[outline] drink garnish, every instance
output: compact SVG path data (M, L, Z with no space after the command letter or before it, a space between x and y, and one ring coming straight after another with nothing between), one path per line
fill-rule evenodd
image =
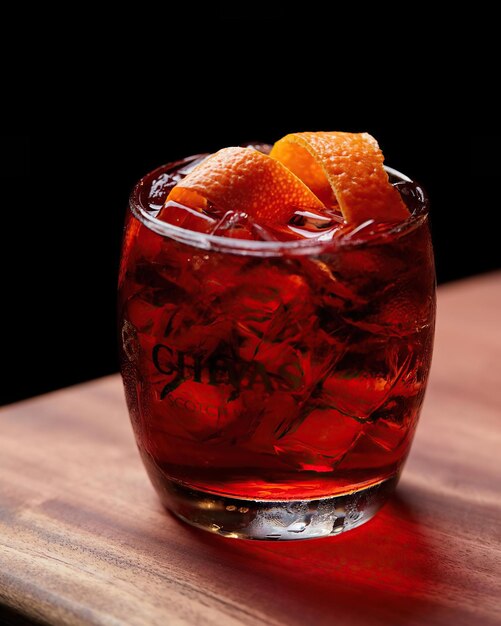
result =
M369 133L323 132L291 133L275 143L270 155L284 164L293 172L328 206L338 205L343 216L348 223L361 223L371 219L380 222L395 222L404 220L409 217L409 212L399 193L391 184L383 166L384 156L376 141Z
M170 208L173 202L210 215L221 215L228 211L237 211L248 215L261 224L278 226L288 224L297 211L309 211L321 215L327 211L338 211L348 224L360 224L370 220L383 223L404 221L410 214L397 189L392 186L383 165L384 158L376 140L367 133L325 132L290 133L275 143L269 156L249 147L231 147L222 149L208 157L187 174L170 192L157 218L170 222Z
M234 211L246 213L262 223L286 223L297 209L310 209L319 211L323 210L323 204L298 177L280 162L250 147L231 147L222 149L210 156L195 168L171 190L166 202L174 201L199 210L210 212L211 204L221 212ZM168 217L168 206L164 205L158 216L160 220Z

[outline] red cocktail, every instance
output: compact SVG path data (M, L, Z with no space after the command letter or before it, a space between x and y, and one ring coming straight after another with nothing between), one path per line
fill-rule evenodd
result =
M164 199L201 158L196 157L160 168L147 175L134 190L126 228L120 280L120 318L123 376L128 404L139 449L151 479L166 506L191 523L225 535L253 538L292 539L327 535L349 529L369 519L393 489L410 447L426 386L432 351L435 306L433 257L427 221L427 204L421 188L390 169L390 178L412 214L402 222L349 224L334 206L321 213L296 209L286 224L263 223L241 210L225 211L213 205L204 211ZM156 218L161 207L162 221Z

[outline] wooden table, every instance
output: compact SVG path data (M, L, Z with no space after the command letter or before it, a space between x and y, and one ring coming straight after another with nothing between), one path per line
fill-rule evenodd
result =
M501 272L446 286L439 289L439 318L432 378L416 440L396 496L371 523L339 537L295 543L267 543L230 540L192 529L165 513L148 481L135 448L118 376L113 376L6 407L0 411L0 601L6 616L1 623L136 625L341 625L501 625ZM34 352L23 375L32 376L45 362Z

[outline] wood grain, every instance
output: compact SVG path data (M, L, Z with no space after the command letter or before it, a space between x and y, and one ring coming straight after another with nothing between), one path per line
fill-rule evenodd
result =
M489 625L501 624L501 504L500 483L501 425L501 274L493 274L440 288L436 347L431 383L414 446L396 496L372 522L343 536L320 540L281 544L228 540L189 528L163 511L147 479L134 444L118 376L113 376L7 407L0 410L0 604L30 621L45 624L161 626L233 625L389 625Z

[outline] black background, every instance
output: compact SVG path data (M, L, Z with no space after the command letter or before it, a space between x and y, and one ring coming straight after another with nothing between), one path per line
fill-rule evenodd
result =
M187 155L254 140L271 142L294 130L341 130L370 132L379 140L388 164L418 180L429 193L439 283L494 269L499 266L498 236L488 217L494 202L493 176L495 167L481 158L492 139L492 130L478 122L474 127L459 108L462 100L451 93L448 82L439 94L434 77L427 80L425 71L378 69L374 81L367 65L349 68L346 73L357 79L355 90L328 60L319 66L313 58L309 66L300 65L293 45L285 56L282 50L263 51L254 43L236 48L237 71L226 66L220 47L203 47L197 64L173 62L169 54L141 70L131 67L119 81L112 61L105 72L80 71L77 78L60 74L44 81L44 88L22 124L5 124L1 139L2 239L2 353L3 371L0 403L5 403L110 373L117 370L115 302L121 231L129 193L135 182L152 167ZM233 45L246 36L234 25L229 30Z

